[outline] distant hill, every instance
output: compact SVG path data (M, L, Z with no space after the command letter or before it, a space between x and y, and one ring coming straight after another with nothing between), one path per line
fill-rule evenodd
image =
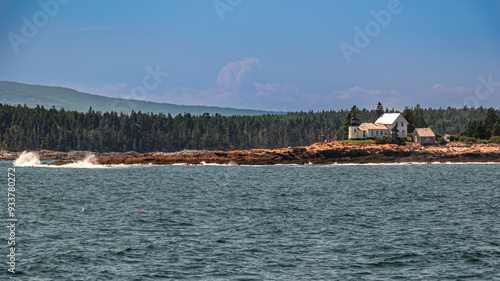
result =
M204 113L214 114L218 113L222 115L260 115L272 112L264 111L239 109L218 107L202 106L188 106L165 103L159 103L115 98L111 98L79 92L75 90L67 88L24 84L14 82L0 81L0 103L10 105L25 104L29 107L35 107L38 105L50 108L54 106L59 109L74 110L81 112L87 112L91 106L95 111L114 111L118 112L129 113L133 110L147 113L151 112L158 113L169 113L173 116L179 114L189 113L192 115L200 115Z

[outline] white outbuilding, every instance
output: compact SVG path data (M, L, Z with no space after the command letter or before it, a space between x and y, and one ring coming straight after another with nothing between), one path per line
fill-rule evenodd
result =
M405 138L407 137L408 129L408 123L401 113L385 113L379 118L375 121L371 123L363 123L357 127L353 122L349 128L349 134L348 139L353 140L372 139L376 137L390 137L393 127L397 126L398 132L398 137Z

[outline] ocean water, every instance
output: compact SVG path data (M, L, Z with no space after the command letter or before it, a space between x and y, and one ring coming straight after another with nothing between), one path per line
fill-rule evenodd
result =
M16 275L7 272L8 228L1 229L3 265L0 280L309 280L500 280L500 165L495 164L403 165L322 165L288 166L155 166L147 165L125 166L72 165L65 167L16 167L16 217L18 221L16 232ZM0 172L4 188L4 225L7 225L7 170L13 162L0 162Z

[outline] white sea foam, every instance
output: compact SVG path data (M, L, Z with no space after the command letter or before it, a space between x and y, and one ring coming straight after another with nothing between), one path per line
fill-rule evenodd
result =
M226 164L210 163L206 163L205 161L201 161L199 165L206 166L229 166L233 164Z
M39 156L37 153L24 151L13 163L15 167L39 167L62 168L103 168L120 167L120 165L101 165L97 163L97 159L95 155L96 154L88 153L83 160L75 162L62 165L52 165L42 164ZM123 167L127 167L124 164Z
M69 168L107 168L110 166L102 165L98 164L97 161L95 154L89 153L87 153L84 159L80 161L75 162L62 165L58 166L52 166L50 167Z
M41 165L41 163L39 157L36 153L24 151L14 162L14 166L19 167L32 167Z
M142 164L127 165L125 164L109 165L104 165L98 164L96 155L92 153L88 153L83 160L71 163L56 166L44 164L41 164L39 156L37 153L24 151L13 163L15 167L40 167L63 168L88 168L92 169L115 168L123 168L139 166L146 166ZM403 165L453 165L488 164L500 164L500 162L430 162L432 163L424 162L410 162L388 163L336 163L327 165L340 166L364 166L369 165L380 166ZM233 161L227 164L207 163L203 161L197 165L192 165L185 163L180 163L170 164L173 166L196 166L200 165L207 166L234 166L259 167L252 165L239 165ZM300 167L305 165L294 164L276 164L276 166L292 166ZM313 164L309 163L304 166ZM147 166L153 166L152 164Z
M500 164L500 162L433 162L430 164L435 165L469 165L473 164L486 165L496 164Z
M396 163L335 163L330 165L337 166L392 166L411 165L417 165L428 164L424 162L398 162Z
M398 162L396 163L337 163L331 164L329 165L338 166L390 166L411 165L461 165L480 164L484 164L488 165L495 164L500 164L500 162L429 162Z

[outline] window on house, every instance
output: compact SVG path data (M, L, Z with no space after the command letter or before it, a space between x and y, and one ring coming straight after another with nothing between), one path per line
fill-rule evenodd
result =
M401 122L401 126L404 126L404 124L405 123Z

